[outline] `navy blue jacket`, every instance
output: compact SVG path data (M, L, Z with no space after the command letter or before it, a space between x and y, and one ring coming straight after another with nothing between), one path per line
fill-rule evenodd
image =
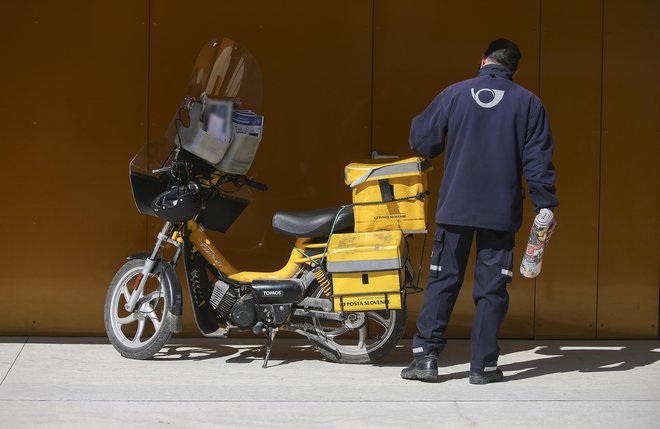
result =
M440 93L423 113L413 119L410 134L410 145L414 152L431 159L445 151L445 136L447 137L444 172L436 218L436 223L469 226L504 231L517 231L522 223L522 174L526 179L530 197L536 209L557 207L558 203L555 193L555 169L552 161L553 143L548 119L542 101L532 93L511 80L512 73L502 65L490 64L481 68L477 77L453 84Z

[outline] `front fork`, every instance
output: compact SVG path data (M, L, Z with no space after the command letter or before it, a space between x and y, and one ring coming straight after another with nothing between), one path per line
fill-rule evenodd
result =
M169 234L169 231L172 225L172 222L166 222L160 232L159 232L157 240L151 255L146 259L145 264L135 283L133 292L132 292L128 301L125 305L126 311L133 312L139 299L143 294L144 289L148 276L156 266L159 261L157 256L161 248L167 243L173 244L177 249L171 263L176 264L181 253L182 245L179 241L172 239Z

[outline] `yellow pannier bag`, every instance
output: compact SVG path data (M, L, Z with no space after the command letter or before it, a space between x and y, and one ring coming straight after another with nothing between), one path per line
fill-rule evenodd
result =
M328 245L327 270L331 275L332 281L334 312L367 311L402 308L402 291L401 272L407 257L404 253L404 240L401 230L385 231L342 234L333 234Z
M427 183L426 173L432 169L428 161L420 157L413 157L384 163L382 159L350 164L345 168L345 183L353 189L352 193L354 206L355 231L360 232L384 230L401 230L407 233L427 233L426 217Z

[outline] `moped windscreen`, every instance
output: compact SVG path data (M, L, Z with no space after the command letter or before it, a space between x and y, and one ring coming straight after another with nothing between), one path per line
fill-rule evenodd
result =
M169 183L169 176L162 172L153 172L169 165L174 155L177 146L183 150L190 150L187 144L186 134L199 127L202 112L212 110L207 106L230 106L235 115L240 113L259 115L262 95L262 83L260 70L254 57L246 48L229 38L219 38L210 41L202 48L193 67L188 85L179 108L175 113L164 135L144 145L130 163L130 176L134 199L139 212L144 214L155 215L151 203L155 197L166 189ZM218 160L221 149L226 151L228 146L240 147L243 141L235 142L225 142L223 147L216 151L212 144L204 146L212 149L210 156L201 156L202 160L224 172L244 174L251 163L241 163L237 171L234 163L225 168ZM230 115L228 119L230 127L232 123ZM235 134L241 137L245 135Z

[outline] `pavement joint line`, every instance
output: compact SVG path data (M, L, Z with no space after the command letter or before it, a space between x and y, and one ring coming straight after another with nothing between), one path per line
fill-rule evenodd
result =
M0 386L2 386L2 385L12 369L18 358L19 357L30 338L29 336L28 336L13 361L2 380L1 382L0 380Z
M504 400L502 399L486 400L488 399L480 400L469 399L463 400L458 399L450 400L405 400L361 401L339 400L253 400L249 399L243 400L188 400L182 399L126 400L100 399L85 400L85 399L76 400L58 399L0 399L0 403L23 402L48 402L59 403L57 402L74 403L307 403L311 404L318 403L341 403L358 404L381 403L399 403L403 404L418 403L508 403L512 402L519 403L608 403L660 403L660 399L624 399L620 400L598 399L577 399L573 400L569 399L529 399L525 400L515 399Z

